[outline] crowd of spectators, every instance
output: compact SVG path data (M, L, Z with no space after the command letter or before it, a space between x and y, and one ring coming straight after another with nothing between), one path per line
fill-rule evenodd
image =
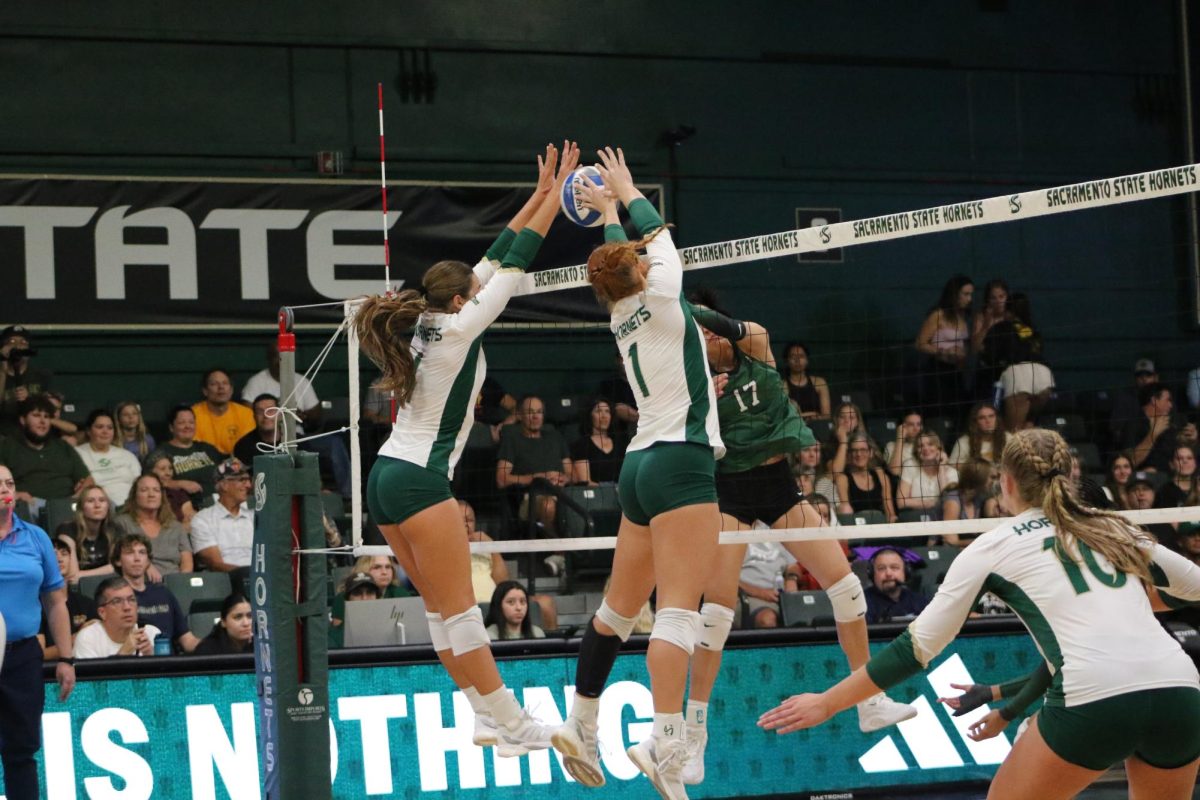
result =
M237 579L248 572L253 531L248 463L278 441L279 354L273 342L266 349L266 367L249 378L238 394L231 372L214 367L199 377L199 400L175 406L162 419L146 420L138 402L126 401L67 420L50 374L37 368L29 331L12 325L0 333L0 463L12 469L21 513L29 520L56 521L49 533L68 585L91 580L92 593L71 592L67 601L79 657L124 654L238 652L249 647L250 614ZM798 492L817 505L828 525L1005 517L997 486L997 462L1010 430L1078 418L1080 423L1059 428L1079 450L1075 477L1093 480L1119 510L1200 505L1196 427L1148 358L1136 359L1131 384L1086 407L1056 385L1026 294L1012 293L1002 279L987 283L979 312L971 314L975 285L961 274L948 281L912 343L921 364L908 409L873 412L868 391L837 386L811 372L813 354L805 343L789 343L779 364L790 399L820 440L790 456ZM476 403L476 428L467 447L487 454L488 478L474 481L461 506L468 540L564 535L564 488L613 485L638 420L637 400L618 359L613 373L567 415L534 393L517 399L489 377ZM471 563L476 600L487 610L493 638L536 637L558 629L554 593L532 593L500 554L476 554ZM820 588L779 545L752 545L747 552L741 579L744 627L783 625L780 593ZM874 552L860 571L874 622L918 612L925 599L915 590L911 552L898 545ZM332 593L331 644L340 645L345 601L416 595L392 558L361 558ZM163 585L164 576L195 570L232 573L234 587L210 633L193 634L187 612ZM327 492L349 499L350 469L345 437L334 434L302 443L321 457ZM368 456L390 431L391 402L372 388L363 401L363 437ZM313 385L299 375L293 396L300 431L320 432L325 423ZM1153 525L1159 539L1200 564L1200 525ZM565 553L539 554L540 574L572 585ZM1192 414L1200 403L1199 368L1182 385ZM965 548L972 536L950 534L928 540L930 546ZM55 654L48 636L43 638L47 659ZM488 509L479 520L469 500Z

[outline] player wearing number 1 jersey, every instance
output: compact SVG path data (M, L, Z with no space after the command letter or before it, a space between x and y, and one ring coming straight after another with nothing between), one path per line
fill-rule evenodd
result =
M1045 703L996 774L988 798L1073 798L1115 762L1124 761L1131 797L1176 800L1191 798L1200 759L1200 679L1190 658L1154 618L1145 587L1154 585L1165 603L1200 602L1200 569L1113 514L1081 503L1070 480L1071 454L1066 442L1054 431L1030 429L1012 436L1003 451L1001 481L1004 503L1017 516L975 540L952 564L936 596L906 631L862 669L821 695L796 695L762 716L759 725L783 733L814 726L862 696L895 684L925 667L952 641L981 592L992 591L1020 616L1045 659L1051 678Z
M736 320L719 311L711 298L706 304L694 306L694 316L704 329L708 362L714 373L727 377L718 404L719 425L728 452L718 466L716 485L724 530L746 529L759 522L778 529L821 526L820 514L798 494L785 456L817 442L790 401L783 380L777 372L767 330L756 323ZM701 611L702 625L693 660L686 719L687 759L682 775L685 784L703 783L708 706L738 602L738 582L747 544L721 545L715 566L705 588ZM867 663L869 652L863 589L836 540L784 542L784 546L818 581L831 600L840 643L853 670ZM917 715L916 708L891 701L885 694L880 693L858 705L859 723L864 732L878 730Z
M597 758L596 738L599 698L623 640L629 636L641 608L657 585L657 611L646 656L654 705L653 736L627 750L628 755L665 799L687 798L680 776L685 751L683 709L685 684L699 624L698 607L708 568L716 554L720 520L714 486L715 459L724 453L717 422L715 394L705 358L703 337L682 294L682 266L671 236L653 206L635 188L621 151L600 151L604 184L625 206L644 238L641 242L609 242L596 249L588 260L588 278L599 299L611 310L611 329L623 356L630 385L638 395L639 428L627 451L617 487L622 510L609 591L583 636L577 668L575 698L569 719L551 738L572 775L586 787L605 783ZM604 202L605 221L616 222L615 204Z

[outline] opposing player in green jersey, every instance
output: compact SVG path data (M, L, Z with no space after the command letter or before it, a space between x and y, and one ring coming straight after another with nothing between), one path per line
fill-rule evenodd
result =
M799 495L785 455L816 443L811 433L790 401L783 381L776 369L767 330L757 323L735 320L713 307L693 305L693 316L705 331L708 364L723 388L717 402L718 419L727 454L717 466L716 484L723 531L746 529L759 522L777 529L821 526L820 513ZM705 590L701 610L702 626L693 658L686 719L688 758L682 774L686 784L703 782L709 700L720 668L722 652L738 607L738 582L748 545L722 545ZM786 550L816 578L831 600L839 641L853 670L864 665L870 656L862 584L850 570L844 552L835 540L784 542ZM914 707L896 703L881 692L858 705L860 728L867 733L916 716Z
M1200 761L1200 677L1189 655L1155 620L1146 587L1154 586L1163 603L1200 602L1200 568L1116 515L1081 503L1070 477L1072 452L1055 431L1030 429L1011 436L1000 459L1003 505L1017 515L974 541L952 563L936 596L905 632L854 674L821 694L797 694L761 716L759 726L784 733L816 726L837 712L926 668L956 635L981 591L991 591L1018 614L1038 646L1051 677L1044 704L997 772L988 795L991 800L1058 800L1073 797L1115 763L1123 760L1132 798L1179 800L1191 798Z
M503 756L549 747L550 731L521 709L501 681L471 585L469 544L461 534L461 514L450 490L450 480L472 425L471 409L486 375L486 362L480 345L484 331L501 314L539 248L559 208L558 194L578 159L577 145L567 142L561 154L551 145L540 159L537 190L474 269L459 261L438 261L423 274L421 292L410 289L364 299L353 322L363 350L384 373L378 388L394 391L399 408L392 433L371 470L366 491L370 514L425 602L432 642L438 657L476 711L475 744L496 745Z

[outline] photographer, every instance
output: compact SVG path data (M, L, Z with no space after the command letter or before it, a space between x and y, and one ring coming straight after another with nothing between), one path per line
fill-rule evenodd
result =
M31 345L29 332L22 325L11 325L0 331L0 361L4 362L0 373L0 424L8 428L17 422L19 404L29 397L45 393L50 385L51 373L30 368L30 358L38 353Z

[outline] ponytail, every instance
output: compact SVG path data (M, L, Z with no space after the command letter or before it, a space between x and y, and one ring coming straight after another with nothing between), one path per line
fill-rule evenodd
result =
M601 245L592 252L587 261L587 277L598 299L606 305L611 305L622 299L638 292L642 286L641 276L638 270L639 252L663 230L664 225L649 236L637 241L612 241Z
M361 348L383 374L375 385L379 390L394 392L398 406L403 407L411 398L415 384L415 366L408 338L415 323L428 306L422 292L408 289L394 295L367 297L360 306L353 323Z
M1071 455L1068 445L1056 431L1029 429L1009 435L1002 457L1002 468L1016 480L1020 497L1031 505L1041 508L1046 517L1055 528L1055 553L1063 560L1080 561L1078 543L1104 556L1116 570L1135 576L1147 585L1151 585L1149 536L1114 512L1091 507L1082 502L1071 479Z

